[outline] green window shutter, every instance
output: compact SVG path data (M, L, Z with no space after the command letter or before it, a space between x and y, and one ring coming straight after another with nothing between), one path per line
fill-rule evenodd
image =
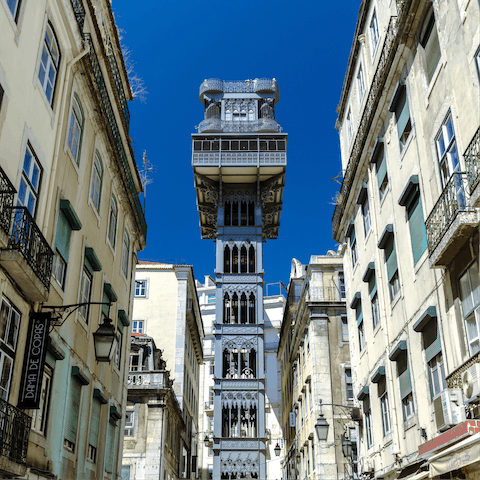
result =
M114 464L115 452L115 424L109 421L107 432L107 437L105 457L105 471L108 473L112 473Z
M94 272L93 266L92 265L87 257L85 257L85 267L90 274L91 275L93 276Z
M402 400L410 393L412 392L412 386L409 366L407 366L406 370L402 373L399 376L400 392Z
M396 114L398 134L399 138L403 135L406 126L410 117L408 102L405 88L398 101L396 109Z
M361 303L359 303L356 308L356 315L357 325L359 325L362 323L363 319L363 315Z
M380 188L383 182L385 177L387 174L387 169L385 157L383 149L382 150L381 156L377 162L376 166L376 170L378 183L379 188Z
M92 403L91 419L90 424L89 440L89 444L96 448L98 445L98 440L100 429L100 425L101 403L98 398L93 398Z
M421 198L418 192L414 199L411 201L407 211L408 215L411 238L414 258L414 262L417 263L417 262L427 247L427 241L425 223L423 213Z
M395 248L395 244L393 236L388 242L385 248L385 256L387 268L388 280L390 281L397 271L398 270L396 252Z
M438 326L438 321L432 319L422 332L423 338L424 347L426 356L426 361L429 362L437 355L441 352L441 344Z
M68 262L70 242L71 236L71 228L70 224L67 219L62 210L60 210L58 217L56 234L55 241L55 245L57 249L60 253L65 262Z
M104 315L108 317L110 312L110 305L104 305L106 304L102 305L102 311ZM103 299L102 302L107 303L111 302L107 294L104 289L103 295Z
M434 74L439 61L441 57L441 53L440 49L439 40L435 24L434 24L431 32L430 37L425 47L426 65L426 69L428 77L428 81L430 82Z
M373 273L370 277L369 282L369 289L370 297L373 298L377 291L376 281L376 277Z
M65 434L64 438L74 444L76 443L76 439L77 433L79 412L81 395L81 390L82 384L77 376L71 376L71 381L66 415L66 419Z

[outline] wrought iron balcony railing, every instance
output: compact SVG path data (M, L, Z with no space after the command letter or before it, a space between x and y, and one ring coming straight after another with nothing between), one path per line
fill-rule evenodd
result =
M83 30L85 19L86 12L83 4L83 0L71 0L72 7L74 12L77 23L81 34L83 35Z
M397 17L391 17L389 23L386 33L386 36L372 82L370 86L364 109L359 124L353 144L338 197L332 220L333 232L333 236L337 241L341 241L341 232L339 232L340 222L346 207L346 203L360 162L367 137L374 118L377 107L384 92L384 88L403 33L403 28L406 22L412 0L397 0Z
M144 213L139 200L134 181L127 157L118 125L116 121L114 111L109 96L104 77L94 47L92 38L90 34L86 33L84 35L85 41L89 44L90 50L88 57L89 62L104 112L108 123L108 128L111 135L124 173L126 177L127 185L134 203L134 207L142 232L146 236L147 227Z
M19 250L27 263L32 269L48 291L50 287L50 279L52 271L52 265L54 253L47 242L33 218L26 207L8 207L11 213L12 229L9 241L9 248L13 250Z
M200 99L202 99L203 93L208 92L242 93L269 92L275 93L277 102L279 97L279 87L275 79L263 78L259 79L240 81L223 81L219 79L207 79L200 85Z
M324 286L322 287L310 287L306 300L312 302L338 302L345 301L345 294L343 291L343 298L342 293L337 287L333 286Z
M239 122L227 121L222 121L218 118L213 117L213 118L206 119L201 122L198 127L198 133L202 133L208 131L216 131L232 133L268 132L281 132L282 128L276 120L268 118L263 118L253 121L243 121Z
M9 179L1 167L0 168L0 228L8 235L10 231L11 219L12 221L11 209L16 191Z
M27 455L28 442L31 424L31 418L22 411L18 409L4 400L0 398L0 455L21 464L25 464Z
M475 189L478 185L480 181L480 126L476 132L472 140L466 150L464 154L464 158L465 162L468 181L469 189L471 195Z
M428 251L431 255L456 217L461 212L471 212L476 210L468 205L467 188L468 184L466 172L454 172L445 186L438 200L432 210L425 223L426 227Z

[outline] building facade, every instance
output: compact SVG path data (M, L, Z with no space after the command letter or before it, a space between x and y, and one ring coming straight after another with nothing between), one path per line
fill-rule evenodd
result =
M185 426L181 409L173 390L173 382L161 351L156 346L153 338L141 333L132 333L128 377L128 394L124 434L122 466L122 479L151 480L178 478L182 460L181 440L184 435Z
M266 479L267 440L265 420L266 398L265 352L265 326L263 296L263 242L278 236L286 162L286 137L275 118L275 106L279 98L278 85L274 79L258 79L241 82L226 82L215 79L204 80L200 88L200 98L205 110L205 117L198 127L198 133L192 135L192 158L202 238L216 240L216 262L215 275L216 291L214 385L213 479L252 478Z
M351 459L344 457L342 451L343 442L349 440L355 449L356 435L355 424L350 415L353 404L352 368L350 362L348 328L345 303L345 291L342 254L331 251L326 255L311 256L308 266L293 258L287 301L282 324L277 358L282 372L282 412L281 419L285 445L282 451L283 479L334 479L352 477L356 472ZM315 432L315 424L321 413L329 424L329 434L326 442L319 441Z
M153 338L157 346L162 352L162 356L168 367L172 369L173 383L173 391L180 407L185 428L179 443L181 463L175 477L165 470L164 480L171 480L177 478L195 478L197 469L198 447L198 433L200 369L203 362L203 350L202 343L204 331L192 266L165 264L141 261L136 267L135 296L132 329L132 333L144 333Z
M199 444L199 469L198 476L203 480L211 480L213 476L213 452L215 380L215 340L214 331L216 307L216 284L211 276L205 275L205 283L196 282L205 333L203 348L205 361L200 371ZM282 479L281 458L275 455L274 449L277 444L282 444L283 434L279 420L282 406L280 384L281 372L276 358L280 329L285 303L285 296L281 293L273 295L268 295L268 289L264 301L265 341L266 389L266 412L265 419L267 443L266 474L267 478L274 480Z
M363 423L360 430L359 471L376 478L437 478L444 474L459 478L478 478L480 461L478 429L479 375L478 259L479 255L478 167L480 138L480 39L478 20L480 14L478 2L458 0L449 2L409 0L391 2L378 0L361 2L357 24L338 110L337 127L339 131L344 176L333 219L333 234L337 241L346 243L345 273L355 395L363 412Z
M146 246L146 222L137 196L142 190L128 134L129 115L127 103L132 97L110 2L101 0L50 1L2 0L0 4L0 179L0 321L2 336L0 344L1 395L0 422L2 445L0 452L0 477L91 479L103 478L114 479L119 472L126 396L125 366L128 348L129 326L133 300L133 275L137 252ZM111 319L117 341L116 352L105 362L97 362L94 334L107 317Z

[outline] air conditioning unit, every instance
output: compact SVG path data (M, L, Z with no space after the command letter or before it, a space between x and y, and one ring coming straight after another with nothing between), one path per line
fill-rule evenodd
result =
M445 389L438 397L434 399L434 407L437 429L441 431L449 429L452 426L465 421L465 410L463 405L462 390L460 389Z
M476 363L471 366L462 375L462 386L465 402L470 402L480 396L480 363Z

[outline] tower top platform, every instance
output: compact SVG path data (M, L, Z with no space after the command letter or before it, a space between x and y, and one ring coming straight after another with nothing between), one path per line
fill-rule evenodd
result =
M200 101L205 104L206 98L212 96L216 96L224 94L246 94L244 93L262 95L274 95L276 104L279 100L279 87L275 78L272 79L264 78L250 80L250 79L242 81L225 81L218 79L205 79L200 86Z

